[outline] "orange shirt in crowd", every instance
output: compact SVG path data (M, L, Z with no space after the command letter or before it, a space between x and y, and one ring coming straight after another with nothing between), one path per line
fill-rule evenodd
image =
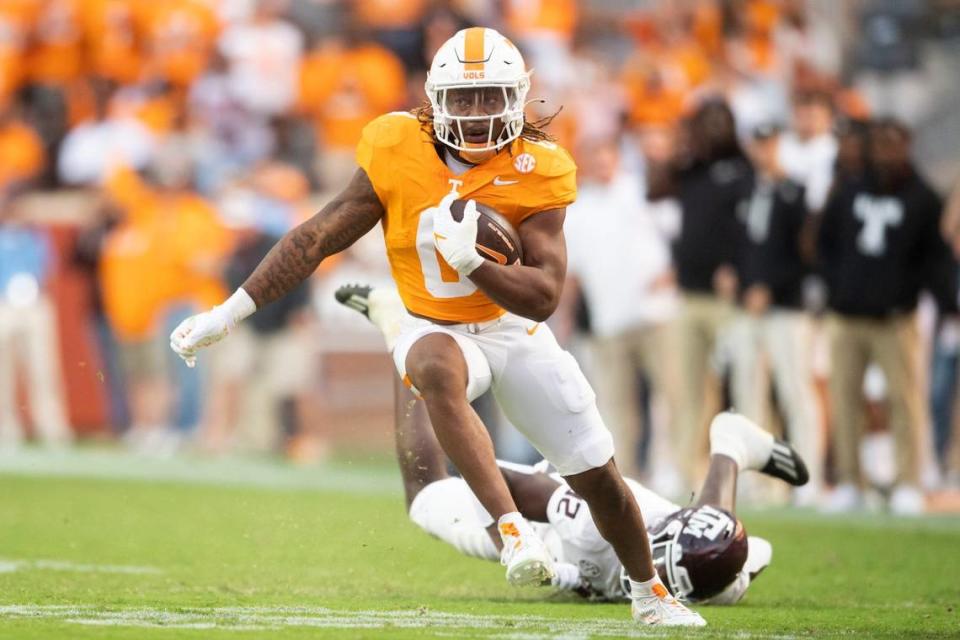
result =
M628 95L631 120L638 125L661 125L673 123L682 116L687 98L691 92L710 78L711 68L709 60L694 41L663 45L655 44L647 46L625 65L623 83Z
M18 90L26 72L26 50L34 17L38 7L38 0L4 0L0 5L0 103L7 103L12 95Z
M143 31L149 72L157 74L179 87L187 87L202 73L213 50L220 26L217 17L208 4L199 0L166 0L162 2L147 3L142 12Z
M361 23L376 30L387 29L399 29L416 25L423 16L427 4L426 0L354 0L355 15Z
M676 122L683 116L686 97L684 92L668 88L660 84L652 83L641 78L628 81L624 84L628 94L629 106L629 115L631 122L639 126L658 125L668 125Z
M505 21L509 28L510 32L521 38L536 32L551 32L571 41L577 24L578 14L577 0L507 0L504 7Z
M398 108L403 104L406 90L404 69L399 59L388 50L378 45L370 43L349 49L333 44L321 46L305 59L301 69L299 102L301 111L314 117L322 144L331 148L352 149L359 140L363 127L376 116Z
M137 19L134 0L84 0L84 30L86 35L88 62L89 69L94 74L121 84L131 84L138 79L143 61L138 44Z
M36 15L28 58L28 70L31 80L39 83L64 85L78 79L83 71L83 29L80 0L46 0Z
M207 308L222 301L226 293L219 275L219 268L231 248L231 233L220 223L212 206L193 192L161 193L150 188L132 171L125 169L113 173L107 184L107 192L126 215L107 237L102 255L100 277L107 316L121 340L136 341L152 337L164 312L174 302L193 302L200 308Z
M42 143L39 137L33 129L19 122L14 121L0 126L0 193L16 181L28 179L40 172L44 165L45 155Z
M775 68L777 61L777 53L774 40L774 32L780 19L780 10L776 3L771 0L750 0L746 5L743 14L743 19L745 30L745 52L748 57L747 62L750 68L758 72L769 72Z

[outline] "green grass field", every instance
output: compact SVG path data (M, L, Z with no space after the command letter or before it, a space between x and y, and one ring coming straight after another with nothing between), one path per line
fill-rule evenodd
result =
M271 464L236 466L186 462L148 463L110 457L54 460L29 458L0 464L0 638L354 638L508 638L512 639L665 636L632 626L627 606L590 604L543 590L516 590L505 583L500 566L466 558L418 531L405 517L397 478L388 465L337 464L322 470L290 470ZM772 512L743 515L748 530L774 542L774 562L739 606L700 609L710 626L687 636L751 638L838 637L905 638L960 637L960 519L897 520L880 516L830 520L802 513Z

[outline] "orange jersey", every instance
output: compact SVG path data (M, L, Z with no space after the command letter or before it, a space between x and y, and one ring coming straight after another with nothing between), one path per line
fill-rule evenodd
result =
M529 217L539 212L565 207L576 198L576 166L568 153L556 144L519 139L489 160L458 176L449 169L437 152L431 130L409 113L396 112L377 118L365 127L357 152L358 163L367 174L386 211L383 224L388 260L402 300L410 312L432 319L464 323L487 321L498 317L505 312L466 277L462 277L443 260L433 245L433 215L436 205L455 187L461 198L475 200L499 211L516 227Z

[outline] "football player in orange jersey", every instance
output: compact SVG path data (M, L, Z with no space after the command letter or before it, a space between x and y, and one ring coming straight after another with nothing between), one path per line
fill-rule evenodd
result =
M553 559L531 525L522 517L496 464L491 439L469 402L490 388L508 417L585 500L603 537L610 543L631 578L632 614L639 623L678 626L704 626L704 620L670 595L655 572L641 512L614 463L612 438L597 410L593 392L573 357L559 346L548 326L541 324L557 307L567 266L563 227L565 209L576 197L575 166L569 155L523 118L530 75L516 46L494 30L475 27L458 32L438 49L425 86L430 106L413 113L393 113L377 118L365 127L357 153L359 167L347 188L316 215L283 237L248 279L226 302L181 324L171 335L171 347L191 365L199 349L221 340L245 317L291 290L314 271L322 260L348 247L379 222L383 227L388 258L405 311L392 352L400 378L423 400L440 444L498 527L491 533L512 584L537 584L553 577ZM501 212L519 231L524 264L502 265L482 259L476 249L478 201ZM468 200L461 221L454 220L450 207L456 199Z

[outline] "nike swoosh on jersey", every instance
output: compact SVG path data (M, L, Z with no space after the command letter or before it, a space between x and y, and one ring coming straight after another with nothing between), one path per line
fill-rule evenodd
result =
M534 335L538 329L540 325L540 323L538 322L530 328L526 329L527 334L530 336Z
M518 180L501 180L500 176L496 176L492 182L494 186L505 186L515 184L519 182Z

